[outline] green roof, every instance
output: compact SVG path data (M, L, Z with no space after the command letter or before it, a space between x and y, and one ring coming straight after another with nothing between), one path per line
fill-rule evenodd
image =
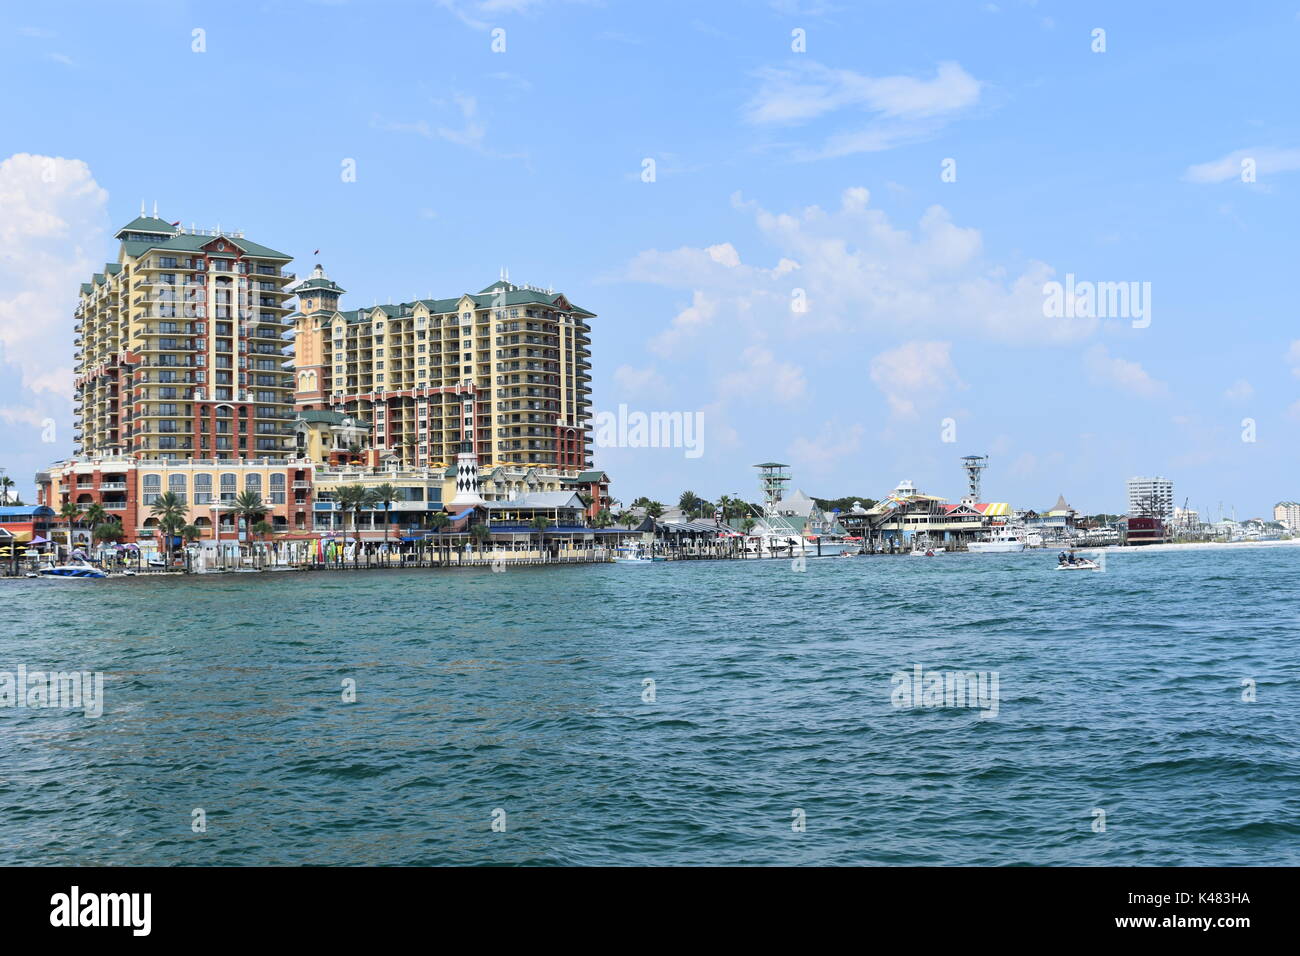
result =
M120 238L123 233L131 232L148 233L156 233L166 235L171 235L175 233L177 227L170 223L154 217L138 217L117 232L114 238Z
M598 470L581 472L575 480L581 483L595 483L609 480L605 472Z
M93 291L93 284L89 283L82 283L80 288L82 293L89 294Z
M563 296L559 293L551 294L529 289L524 289L499 281L480 293L440 299L418 299L408 302L381 305L339 312L348 323L358 323L377 311L391 317L397 317L408 314L418 305L423 305L433 314L455 314L459 309L459 303L468 296L475 304L476 308L510 307L533 304L554 307ZM582 317L594 317L595 314L569 302L569 310ZM502 299L498 301L497 289L507 288Z
M324 275L318 276L314 275L294 288L293 292L298 295L303 292L317 289L342 295L346 290ZM318 264L314 267L314 271L323 271L321 266Z
M293 257L246 239L232 237L227 235L217 236L209 236L180 233L156 241L124 240L123 247L128 255L138 257L151 250L158 249L169 251L198 252L205 246L219 240L224 240L250 256L288 261Z

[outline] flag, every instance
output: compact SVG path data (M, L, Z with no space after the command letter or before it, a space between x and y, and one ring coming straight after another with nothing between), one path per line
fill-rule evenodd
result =
M181 223L181 221L176 221L170 224L173 226L179 226Z

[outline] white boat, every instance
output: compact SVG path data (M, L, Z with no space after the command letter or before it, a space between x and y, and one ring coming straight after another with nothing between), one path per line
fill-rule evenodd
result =
M1027 537L1024 529L1012 525L993 529L987 538L969 543L968 550L973 553L1011 553L1022 552L1027 546Z
M50 579L103 579L107 577L106 573L84 561L59 565L47 565L37 569L35 576Z
M649 564L653 563L653 558L647 554L643 548L619 548L613 558L613 562L623 564Z
M298 571L299 569L296 565L288 564L274 564L266 566L263 570L271 572L289 572Z
M925 547L923 548L916 548L911 551L911 556L918 556L931 557L945 552L944 547Z
M1089 559L1081 558L1072 563L1066 562L1060 563L1056 566L1056 570L1101 570L1101 566L1095 562Z

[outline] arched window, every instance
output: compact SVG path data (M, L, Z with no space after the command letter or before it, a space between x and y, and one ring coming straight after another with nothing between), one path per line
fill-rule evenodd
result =
M211 503L212 497L212 475L205 473L195 474L194 489L194 499L196 505L207 505Z
M286 500L285 494L286 484L286 476L282 473L273 473L270 477L270 504L284 504Z
M142 497L142 501L145 506L150 506L155 503L161 491L161 476L157 474L147 474L143 476Z
M237 484L237 475L233 473L222 473L220 477L220 500L223 502L232 502L236 496Z
M260 494L262 490L262 476L257 473L248 473L245 477L245 490L248 492L255 492Z
M182 504L186 503L187 499L187 479L185 474L181 473L173 473L168 476L168 488L169 492L174 493Z

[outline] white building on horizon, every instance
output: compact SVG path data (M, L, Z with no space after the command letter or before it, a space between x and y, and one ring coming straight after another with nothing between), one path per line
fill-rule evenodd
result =
M1162 477L1134 477L1127 480L1128 512L1129 517L1154 516L1170 522L1174 515L1173 481Z

